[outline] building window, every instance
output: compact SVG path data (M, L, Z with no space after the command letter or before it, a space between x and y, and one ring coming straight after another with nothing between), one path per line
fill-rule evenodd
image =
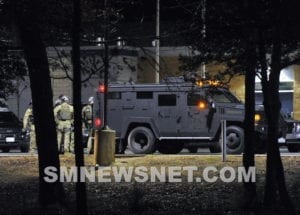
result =
M137 92L136 94L136 98L139 99L153 99L153 92Z
M110 99L115 100L113 99L117 100L115 99L121 99L122 97L122 96L121 92L108 92L108 99Z
M158 95L158 106L176 106L176 95L174 94L160 94L162 95Z

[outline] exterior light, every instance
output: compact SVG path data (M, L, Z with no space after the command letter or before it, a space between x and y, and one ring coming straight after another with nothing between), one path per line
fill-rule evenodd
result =
M206 108L206 102L202 101L199 101L198 105L197 105L200 110L201 108L201 110Z
M100 118L95 118L94 123L94 124L96 128L100 128L100 127L102 123L102 122Z
M261 119L261 115L259 114L255 114L254 118L255 120L255 122L259 122Z
M104 93L105 91L105 86L103 85L99 85L98 90L100 93Z

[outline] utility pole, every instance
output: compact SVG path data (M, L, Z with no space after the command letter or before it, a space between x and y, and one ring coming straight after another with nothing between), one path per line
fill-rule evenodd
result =
M108 124L107 121L107 104L108 86L108 82L109 64L108 53L109 49L108 44L108 22L109 24L108 17L108 0L105 0L105 4L104 25L105 25L104 28L104 111L103 109L104 116L103 123L104 127L102 128L107 129Z
M160 0L157 0L156 5L156 38L155 42L156 41L155 45L156 45L155 65L155 82L158 83L159 83L160 77L159 78L160 66Z
M201 17L203 24L201 33L202 35L202 37L203 43L206 37L206 0L202 0L202 4ZM206 78L206 67L205 62L202 62L201 65L201 78L204 79Z
M108 116L107 112L108 108L108 84L109 62L109 37L108 39L109 33L109 27L108 29L109 21L109 8L108 4L109 0L105 0L105 6L104 4L105 9L104 16L104 54L104 107L103 112L104 116L103 123L103 129L100 131L96 131L95 135L94 150L94 164L102 166L108 166L112 164L115 160L115 140L116 136L115 131L110 129L108 125Z

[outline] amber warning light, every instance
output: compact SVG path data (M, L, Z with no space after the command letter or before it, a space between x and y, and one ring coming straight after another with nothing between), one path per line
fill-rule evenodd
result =
M99 85L98 90L98 92L103 93L105 92L105 86L103 85Z
M198 105L197 105L199 109L205 109L206 107L206 102L202 101L199 101Z

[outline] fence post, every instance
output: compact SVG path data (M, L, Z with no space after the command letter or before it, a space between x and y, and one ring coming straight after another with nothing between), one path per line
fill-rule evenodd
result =
M221 120L221 136L222 144L221 142L222 156L222 162L225 162L226 160L227 151L226 148L226 120Z

